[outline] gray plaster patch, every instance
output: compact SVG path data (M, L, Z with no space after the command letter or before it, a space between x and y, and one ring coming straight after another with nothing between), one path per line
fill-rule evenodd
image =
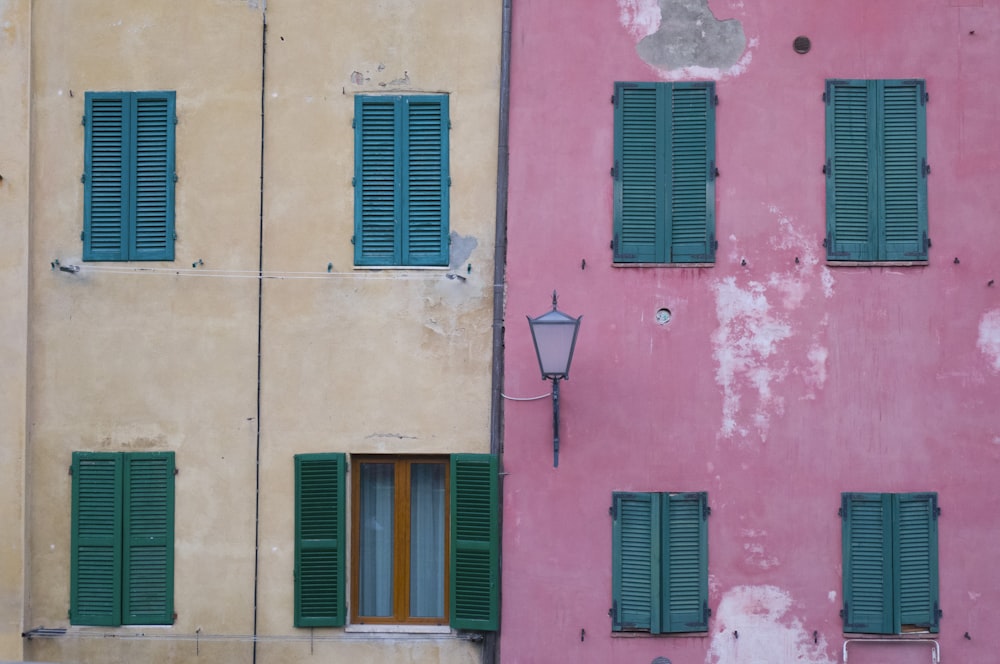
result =
M476 238L471 236L467 237L462 236L454 231L450 233L450 253L449 268L454 270L464 266L467 261L478 244Z
M735 19L717 20L708 6L708 0L659 0L661 19L659 29L641 40L637 46L637 52L643 60L652 65L664 69L675 69L695 66L724 69L736 64L746 47L746 39L741 22Z

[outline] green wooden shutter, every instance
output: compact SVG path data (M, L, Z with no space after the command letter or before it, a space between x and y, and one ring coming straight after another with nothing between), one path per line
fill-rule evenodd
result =
M398 96L356 96L355 104L355 265L402 265L401 221L402 209L400 138L403 131Z
M665 111L660 101L659 84L615 82L614 257L615 262L666 262L666 249L664 233L665 195L661 184L665 179L665 159L662 151Z
M660 630L660 546L660 515L661 505L657 494L647 493L613 493L613 512L612 631L650 631L657 634Z
M662 494L663 508L662 556L663 572L662 615L664 632L686 632L707 631L708 570L707 565L707 493L702 493Z
M892 549L892 507L890 494L846 493L842 495L843 594L845 605L844 615L844 632L879 633L893 633L893 621L892 598L893 590Z
M901 494L894 496L896 503L896 543L894 561L895 567L898 571L895 598L899 616L898 630L903 626L923 627L932 632L938 632L938 564L937 541L937 495L926 494Z
M877 260L875 211L877 207L874 197L876 189L872 186L877 174L877 166L873 163L876 125L872 107L873 90L868 81L828 80L826 84L826 133L827 259L832 260Z
M448 265L449 164L448 129L448 97L444 95L402 97L404 131L402 168L403 182L403 220L402 265Z
M121 455L114 453L92 453L77 452L73 453L70 620L73 625L90 625L113 626L121 624L122 503L121 499L122 471Z
M712 82L676 83L669 86L670 129L667 176L669 180L669 220L666 230L671 262L714 262L715 210L715 88Z
M880 258L891 261L923 260L927 258L926 244L927 226L926 135L924 81L875 81L877 93L875 100L879 107L880 131L879 147L881 171L878 223L883 249Z
M499 522L498 465L497 456L477 454L457 454L451 456L450 602L450 625L456 629L495 631L499 626Z
M174 260L174 142L175 92L133 92L133 143L132 193L129 216L130 260Z
M87 92L85 96L84 219L84 242L83 259L89 261L126 261L128 241L127 226L123 221L128 218L131 159L129 134L130 130L130 101L128 93L101 93Z
M346 620L345 569L346 542L345 535L345 485L346 455L332 454L303 454L294 456L295 477L294 623L296 627L334 627L344 625Z
M174 452L124 453L124 499L123 622L127 624L167 625L173 623L174 502Z

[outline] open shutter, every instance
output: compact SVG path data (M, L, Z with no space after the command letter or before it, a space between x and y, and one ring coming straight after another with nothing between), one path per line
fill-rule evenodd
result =
M175 92L138 92L133 94L134 160L129 220L131 243L130 260L174 260L174 142Z
M77 452L73 454L70 618L73 625L117 626L121 624L121 619L122 503L121 499L122 471L121 455L114 453L91 453Z
M933 632L938 632L938 563L937 540L937 495L926 494L900 494L894 497L896 501L896 535L895 568L899 571L895 596L899 614L899 628L904 629L908 626L923 628Z
M173 623L174 500L174 452L124 453L124 524L123 531L124 553L123 571L124 581L123 606L123 624L165 625Z
M346 620L345 585L345 482L346 458L344 454L304 454L295 456L295 524L294 621L295 627L335 627L344 625Z
M668 88L670 116L669 165L667 171L669 182L669 221L667 225L667 242L670 249L670 262L714 262L715 204L715 127L714 82L695 83L676 83Z
M496 456L477 454L457 454L451 456L451 481L450 624L455 629L494 631L499 628L499 528L498 462Z
M663 632L686 632L707 631L707 601L708 597L707 560L707 493L684 493L680 494L663 494L663 570L664 590L662 600Z
M660 502L657 494L647 493L613 493L613 520L612 631L649 631L655 633L660 631L660 510Z
M892 583L892 511L890 494L847 493L842 495L843 594L845 602L844 632L879 633L893 633Z
M886 260L923 260L927 259L926 244L927 222L926 141L924 81L909 80L905 81L877 81L880 128L881 177L879 221L884 248L882 257Z
M404 131L402 167L403 193L403 222L402 263L406 265L423 265L444 266L448 264L449 165L448 130L448 97L444 95L402 97Z
M665 197L661 184L666 176L663 148L666 114L660 99L662 86L651 83L615 83L614 258L615 262L664 262L666 258L664 231Z
M129 135L130 123L130 98L128 93L100 93L88 92L85 96L84 214L84 242L83 259L90 261L126 261L128 241L127 226L123 221L128 218L131 159Z
M400 98L395 96L356 96L355 104L355 265L400 265L402 261L401 236L401 152L398 142L402 132L401 115L398 110Z
M826 132L827 160L826 164L827 228L827 259L832 260L852 260L865 261L878 259L874 238L876 234L876 204L873 198L876 188L872 186L877 172L872 147L875 143L876 124L873 113L874 82L830 80L826 84Z

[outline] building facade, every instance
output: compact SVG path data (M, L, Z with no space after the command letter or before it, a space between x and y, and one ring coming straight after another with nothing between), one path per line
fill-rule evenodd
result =
M821 3L712 0L597 0L572 3L517 3L513 11L506 320L502 660L510 664L561 661L725 664L739 662L994 662L999 644L987 620L1000 606L993 552L1000 526L992 481L997 461L998 303L993 261L998 141L992 122L1000 99L993 85L1000 7L994 0L937 0ZM582 317L569 381L560 383L560 463L553 467L553 410L524 319L548 311L554 289L561 312Z
M0 3L4 164L0 168L0 214L5 221L0 274L5 290L2 355L7 372L0 400L4 542L0 557L0 659L50 661L310 661L315 657L360 661L478 662L489 656L497 619L496 455L491 455L490 422L501 9L491 2L311 3L247 0L89 3L12 0Z

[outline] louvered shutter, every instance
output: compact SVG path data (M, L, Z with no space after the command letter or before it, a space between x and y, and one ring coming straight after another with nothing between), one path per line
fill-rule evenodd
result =
M403 221L402 262L406 265L446 266L448 262L448 220L449 198L448 97L444 95L402 97L404 132L402 168L403 186Z
M847 493L842 495L842 521L844 624L844 632L881 633L893 633L892 591L893 587L892 552L892 507L890 494Z
M356 96L355 104L355 264L360 266L381 265L400 265L402 261L401 222L402 209L401 154L399 143L402 132L401 115L398 111L398 97L382 96Z
M663 136L666 114L660 99L659 85L650 83L630 83L616 82L615 90L614 261L619 262L664 262L666 258L664 227L666 211L665 193L661 184L667 176L663 148Z
M878 256L875 243L877 203L874 199L878 172L873 151L876 134L876 123L872 106L873 91L868 81L849 81L831 80L826 83L826 135L827 157L826 169L828 260L876 260Z
M123 624L173 624L174 503L174 453L170 452L124 453L124 497Z
M130 260L174 260L174 142L175 92L138 92L133 94L133 157L130 211L128 216L131 241Z
M896 534L895 568L899 571L895 598L899 614L899 626L912 626L925 628L932 632L938 632L938 571L937 536L937 494L901 494L894 497L896 501Z
M670 128L667 176L669 192L669 221L667 225L667 245L670 251L670 263L714 262L715 204L715 126L714 83L676 83L669 88Z
M124 221L128 217L131 161L130 120L130 97L128 93L97 93L88 92L85 96L84 216L84 242L83 259L90 261L126 261L129 239Z
M662 618L664 632L694 632L707 630L707 493L683 493L679 494L663 494L663 534L662 557L663 569Z
M450 480L451 484L450 579L450 625L456 629L495 631L499 625L499 549L498 510L499 506L497 457L492 455L470 454L456 454L451 457Z
M345 454L304 454L295 456L295 518L294 623L296 627L335 627L344 625L346 620L345 583L345 481L346 459Z
M657 494L647 493L614 493L613 498L613 520L612 631L650 631L658 634L660 623L660 501Z
M70 618L73 625L90 625L113 626L121 624L121 616L122 510L121 491L123 474L120 454L111 453L89 453L77 452L73 454Z
M872 81L877 92L874 96L879 108L880 125L879 148L881 162L880 205L878 220L883 247L882 258L889 261L926 260L927 209L926 154L926 129L923 81L906 81Z

